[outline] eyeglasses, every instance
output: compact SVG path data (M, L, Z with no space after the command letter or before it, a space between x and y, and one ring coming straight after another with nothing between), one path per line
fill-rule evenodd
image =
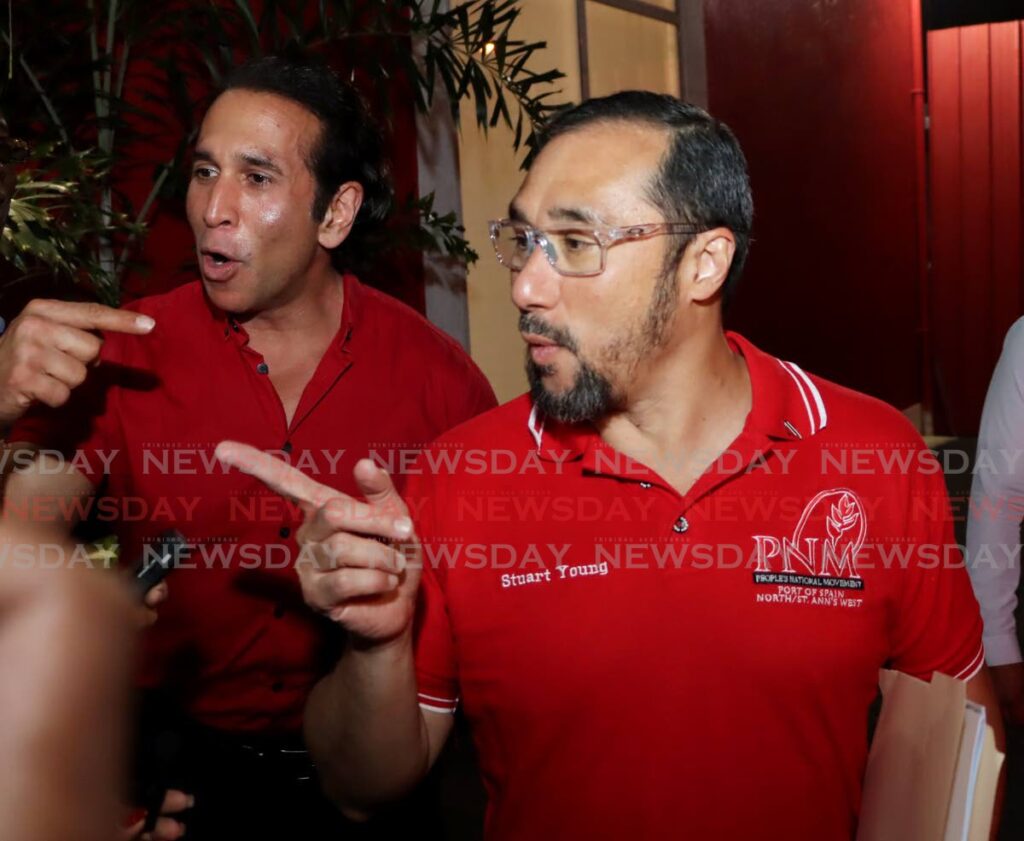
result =
M605 270L607 250L618 243L669 234L696 234L708 229L691 223L672 222L639 224L621 227L599 228L580 226L563 226L547 229L539 229L522 222L504 219L489 222L490 237L499 263L513 271L521 271L537 246L541 248L551 266L562 276L575 277L597 276Z

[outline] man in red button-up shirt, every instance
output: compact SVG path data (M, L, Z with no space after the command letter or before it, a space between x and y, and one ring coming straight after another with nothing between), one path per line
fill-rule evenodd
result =
M360 283L346 268L366 229L383 220L390 198L375 134L356 95L320 66L269 58L239 69L207 112L195 149L186 209L196 242L201 280L130 306L156 323L147 335L108 334L97 366L61 411L33 410L17 424L9 439L60 450L73 459L69 470L49 474L47 455L7 483L6 513L48 522L61 534L83 516L110 522L127 560L167 528L177 528L195 547L190 563L172 575L170 597L145 643L141 664L145 685L170 687L203 737L181 780L197 797L189 837L319 837L332 831L330 804L318 800L298 735L306 693L337 656L338 629L305 607L293 567L301 512L247 477L223 469L211 458L216 442L231 437L280 454L336 490L355 492L351 469L359 458L376 457L386 463L495 404L491 387L457 344L403 304ZM230 785L245 798L216 802ZM181 829L174 823L164 828L171 837Z

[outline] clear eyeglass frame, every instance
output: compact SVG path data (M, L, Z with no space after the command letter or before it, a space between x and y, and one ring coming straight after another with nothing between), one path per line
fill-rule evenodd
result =
M498 262L512 271L521 271L539 245L548 262L556 272L565 277L591 277L599 275L605 270L608 249L619 243L645 239L660 235L701 233L709 228L684 222L641 223L624 226L604 227L576 224L541 229L519 221L506 218L489 222L489 234ZM553 237L574 236L579 237L590 237L598 247L599 265L582 270L575 270L559 265L559 251L552 242ZM524 250L522 254L514 256L502 253L501 236L508 229L523 238Z

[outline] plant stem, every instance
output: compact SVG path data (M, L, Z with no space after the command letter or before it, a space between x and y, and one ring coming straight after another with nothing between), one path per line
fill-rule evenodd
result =
M106 55L106 69L104 75L104 92L108 98L108 103L111 91L111 87L113 67L113 59L115 28L115 24L117 12L117 0L109 0L107 28L105 49Z
M13 28L13 0L8 0L8 31L6 39L10 46L9 50L8 67L8 80L13 79L13 41L14 37Z
M121 62L119 70L115 94L115 97L119 100L122 98L124 85L129 62L129 57L131 46L130 42L126 39L121 56Z
M109 0L105 50L105 68L101 79L94 77L94 83L101 85L96 92L97 116L100 120L98 140L98 148L107 155L111 155L113 151L114 139L114 128L111 122L111 103L113 60L115 35L115 24L117 12L117 0ZM95 23L91 31L94 44L96 37L96 27ZM96 57L98 61L98 44L96 50ZM102 111L99 106L102 100L103 106Z
M66 130L52 103L35 74L32 72L23 55L19 57L19 63L34 88L39 96L47 112L60 134L63 143L71 150L71 144L70 139Z
M161 171L135 219L135 227L129 234L124 244L114 272L114 280L119 285L121 276L127 263L128 254L138 236L138 230L144 222L159 192L171 171L173 162L166 162Z
M94 97L97 119L101 118L103 114L103 103L101 103L99 94L102 88L99 66L99 54L97 36L97 24L95 16L95 8L93 0L89 0L88 7L92 14L89 27L90 58L93 65L93 81Z
M89 9L93 12L89 30L91 57L94 63L93 78L96 114L99 125L98 130L97 147L106 155L112 155L114 134L109 122L110 115L109 104L111 77L109 67L112 57L117 0L111 0L108 9L107 42L105 49L109 69L101 75L97 34L98 24L96 17L94 0L89 0ZM99 293L106 299L116 298L117 292L115 280L116 259L110 234L104 233L99 236L98 259L103 274L93 279ZM105 228L111 227L113 216L113 196L108 177L101 194L100 208Z

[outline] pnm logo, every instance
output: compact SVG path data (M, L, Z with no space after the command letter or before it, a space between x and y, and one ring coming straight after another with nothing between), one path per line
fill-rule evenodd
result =
M807 504L791 538L755 534L756 562L755 582L760 584L799 583L810 584L803 577L811 576L819 580L813 583L819 586L840 586L859 590L863 585L856 567L857 556L865 541L867 524L864 508L859 498L850 490L841 488L820 492ZM845 584L831 583L840 579L845 580ZM797 583L788 576L801 579Z

